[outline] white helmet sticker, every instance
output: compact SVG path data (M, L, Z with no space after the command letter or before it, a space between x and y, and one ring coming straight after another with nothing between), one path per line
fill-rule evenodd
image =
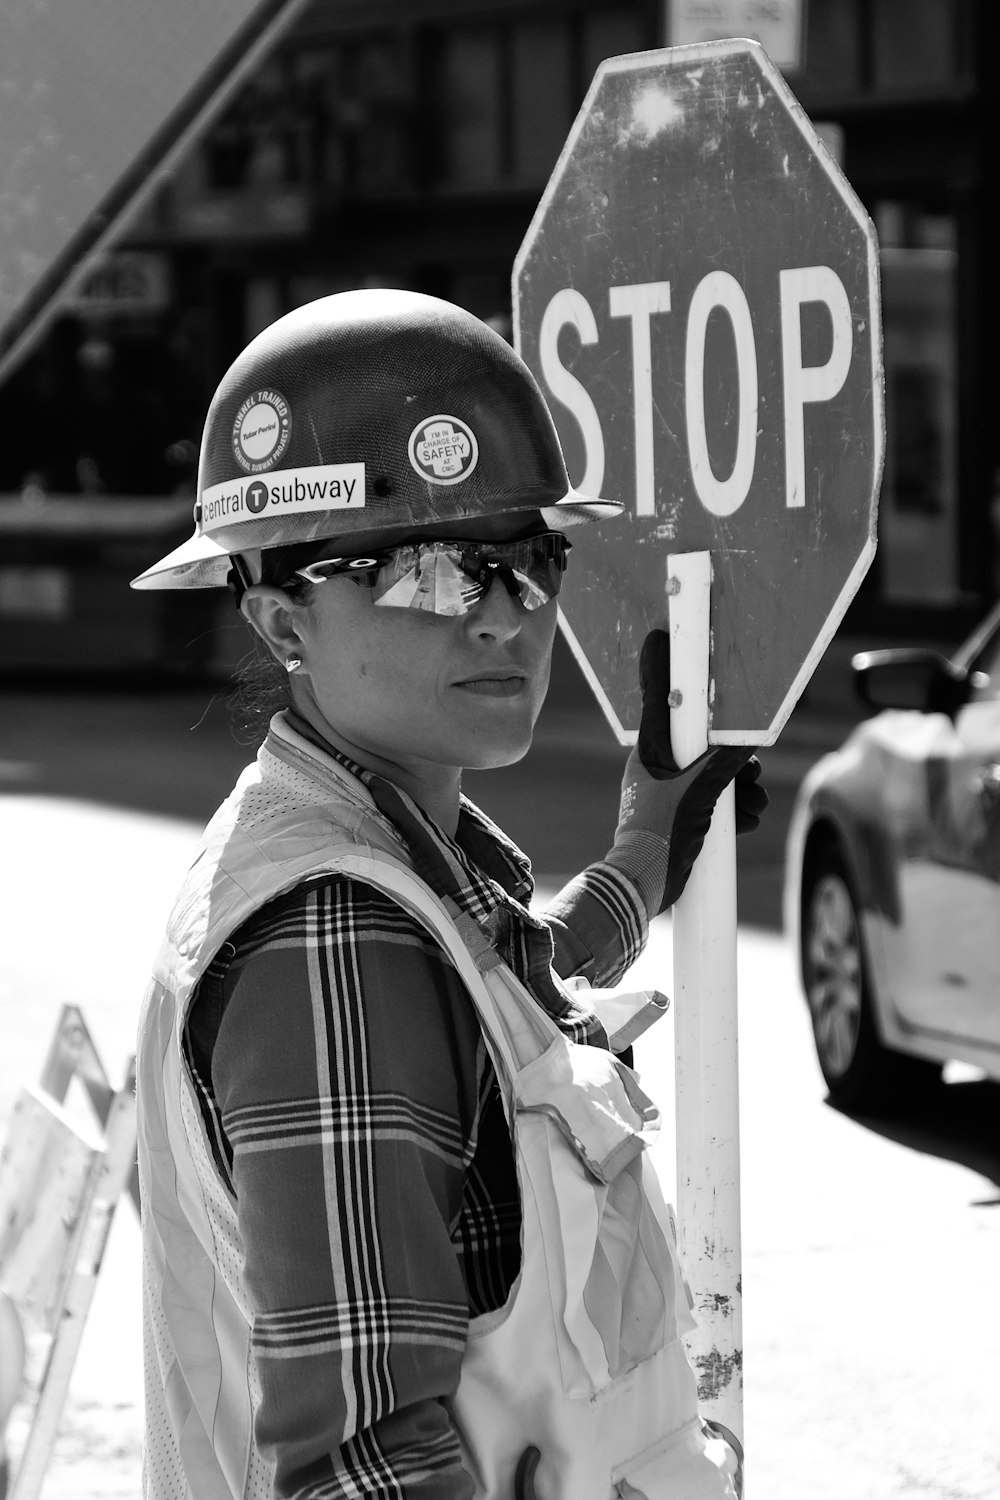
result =
M208 487L202 492L199 531L204 534L255 520L265 515L268 520L278 520L290 515L308 512L365 508L365 464L356 464L321 465L289 470L272 471L265 476L225 482Z
M472 429L460 419L446 414L440 414L425 419L414 428L408 441L408 455L412 466L416 472L431 483L446 485L456 484L467 478L475 468L478 458L478 443Z
M237 411L232 432L233 453L238 463L247 473L256 473L272 468L285 452L291 435L292 420L289 405L280 393L272 389L257 390L245 399Z

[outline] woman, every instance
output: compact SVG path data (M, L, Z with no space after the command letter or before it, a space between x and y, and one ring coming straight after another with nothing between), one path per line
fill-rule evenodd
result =
M288 677L290 706L275 717L257 758L211 823L172 916L141 1019L138 1068L147 1358L146 1494L158 1497L383 1495L608 1500L611 1495L732 1496L728 1452L702 1428L680 1334L689 1323L666 1213L643 1159L657 1113L612 1051L587 987L615 983L644 944L648 917L677 898L719 792L747 755L724 751L678 774L665 741L653 776L632 756L616 848L569 886L543 920L531 914L528 861L461 794L461 769L507 765L525 754L544 697L570 526L619 508L571 492L552 423L530 374L500 337L457 307L408 293L354 292L325 299L282 318L244 350L216 392L203 437L195 536L135 581L138 587L230 586L247 620Z

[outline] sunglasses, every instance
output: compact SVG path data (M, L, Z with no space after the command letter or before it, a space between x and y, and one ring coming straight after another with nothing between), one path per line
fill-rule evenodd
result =
M297 570L295 575L316 584L345 574L372 591L373 603L428 611L445 616L461 616L472 610L485 596L498 577L512 597L518 598L526 610L533 611L553 599L559 592L570 544L562 534L550 532L515 541L491 543L468 540L437 540L409 542L364 556L323 558Z

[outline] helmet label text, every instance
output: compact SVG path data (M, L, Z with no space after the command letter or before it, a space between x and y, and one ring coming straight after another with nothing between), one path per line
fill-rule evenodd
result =
M290 514L330 510L357 509L365 507L365 465L358 464L321 465L289 470L274 471L265 476L220 483L206 488L201 495L201 533L208 533L253 520L266 513L269 520Z

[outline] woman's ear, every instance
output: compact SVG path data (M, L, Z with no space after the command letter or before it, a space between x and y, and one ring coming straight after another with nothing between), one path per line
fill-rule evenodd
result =
M271 585L257 584L246 589L240 604L241 612L278 661L285 666L290 660L303 657L304 647L298 624L299 610L283 589Z

